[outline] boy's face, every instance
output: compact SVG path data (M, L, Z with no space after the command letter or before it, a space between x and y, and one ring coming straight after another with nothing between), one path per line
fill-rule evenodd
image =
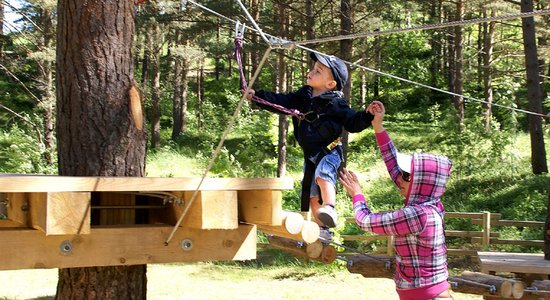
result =
M307 85L311 86L315 90L321 91L332 90L336 87L336 82L333 77L330 69L324 65L317 61L314 66L312 70L310 70L307 76Z

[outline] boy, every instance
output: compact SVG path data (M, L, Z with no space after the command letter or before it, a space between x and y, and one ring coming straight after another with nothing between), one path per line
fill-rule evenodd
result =
M339 167L343 159L340 137L344 128L350 132L358 132L368 127L373 119L373 115L365 110L358 112L351 109L343 97L342 90L348 79L348 72L347 67L343 61L332 56L327 56L315 53L310 53L310 57L315 63L314 68L307 73L307 84L294 93L280 94L264 91L256 91L249 89L245 92L248 100L252 99L254 95L274 104L290 109L297 110L303 114L304 118L292 117L295 137L304 152L304 174L302 182L301 211L308 211L310 206L316 222L321 226L321 237L326 240L330 240L332 235L328 229L336 227L338 218L335 209L336 185ZM259 107L277 113L283 113L274 107L261 103L257 103Z
M404 207L397 210L381 213L375 213L371 212L355 173L345 170L340 173L340 181L348 193L352 197L355 219L360 228L366 231L395 236L394 245L396 256L396 270L394 276L398 295L401 300L453 299L449 291L445 236L444 231L444 208L439 198L445 193L446 182L449 178L452 162L446 156L427 153L415 153L411 155L406 155L399 153L383 126L384 106L380 101L375 101L367 108L375 115L372 125L376 135L376 140L390 176L405 199Z

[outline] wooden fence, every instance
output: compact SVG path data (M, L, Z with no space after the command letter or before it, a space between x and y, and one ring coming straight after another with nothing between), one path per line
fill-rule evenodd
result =
M445 212L445 218L446 222L450 219L454 218L467 219L474 225L478 225L482 228L478 231L445 230L446 237L457 237L470 238L471 244L480 248L486 248L492 245L513 245L539 247L544 248L544 240L522 240L504 239L500 237L500 232L491 230L495 227L509 226L541 228L542 232L545 223L536 221L525 221L503 220L500 213L482 212L478 213L466 212ZM378 248L376 252L385 252L388 256L393 256L393 236L379 235L372 233L365 233L360 235L342 235L343 241L359 241L364 242L385 241L385 245ZM448 255L454 255L477 256L477 249L456 249L448 248ZM346 222L351 223L355 223L354 218L346 218Z

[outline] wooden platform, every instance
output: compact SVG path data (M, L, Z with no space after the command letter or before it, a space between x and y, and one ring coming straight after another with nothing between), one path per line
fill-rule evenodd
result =
M0 253L6 254L0 261L0 270L35 268L56 268L75 267L220 260L247 260L256 258L256 236L257 224L275 228L283 225L285 215L282 208L282 190L293 189L293 180L289 178L206 178L199 187L200 178L107 177L93 177L5 174L0 174L0 211L4 219L0 219ZM175 235L167 246L165 242L185 210L187 211Z
M544 254L530 253L520 253L498 252L478 252L481 268L481 272L485 273L502 272L506 272L524 274L537 274L550 275L550 260L544 260Z
M0 192L82 192L105 191L194 191L199 185L201 178L195 177L171 178L145 177L86 177L70 176L10 174L0 174ZM292 178L205 178L198 190L218 191L223 190L284 190L293 188L293 182Z

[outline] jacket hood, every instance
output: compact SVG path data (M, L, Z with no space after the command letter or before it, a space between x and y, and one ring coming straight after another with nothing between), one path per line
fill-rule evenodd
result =
M411 182L408 196L405 205L433 205L440 208L443 212L443 206L439 200L446 190L446 184L450 176L452 165L452 161L447 157L443 155L438 155L427 153L414 153L413 156L412 165Z

